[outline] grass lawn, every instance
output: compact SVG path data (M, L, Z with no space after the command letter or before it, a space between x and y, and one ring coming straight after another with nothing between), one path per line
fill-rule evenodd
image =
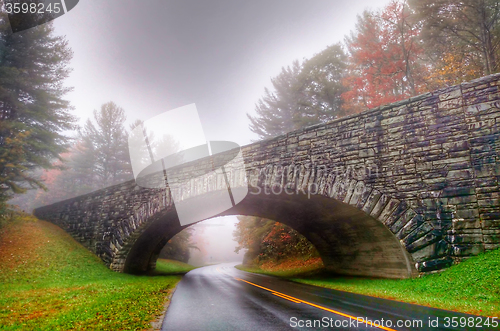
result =
M158 275L175 275L177 274L182 275L186 273L191 270L195 269L196 267L179 261L173 260L162 259L158 259L156 268L153 272L153 274Z
M146 330L151 327L150 323L162 312L166 297L181 278L181 275L166 275L172 272L178 274L189 271L192 267L181 263L172 263L167 260L158 261L158 271L154 277L146 276L136 276L112 272L101 261L62 230L51 224L31 217L31 221L27 220L14 222L0 229L0 330L59 330L78 329L101 330Z
M283 277L293 281L344 291L385 298L444 309L486 316L493 316L500 317L500 248L469 259L440 273L423 276L419 278L399 280L387 279L374 279L358 277L338 277L326 274L320 269L291 268L287 270L263 270L259 268L250 268L242 266L236 266L242 270Z
M301 259L295 259L279 263L275 263L269 262L263 264L258 267L254 266L252 267L239 265L235 267L239 269L250 272L257 273L266 274L284 278L297 277L307 277L315 275L322 271L324 265L322 261L319 257L317 258L312 258L305 261Z

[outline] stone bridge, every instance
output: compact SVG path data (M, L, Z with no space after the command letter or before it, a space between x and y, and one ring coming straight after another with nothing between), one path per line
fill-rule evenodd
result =
M150 189L140 187L131 181L36 209L35 216L59 225L116 271L138 273L154 268L158 254L167 241L186 226L181 225L172 198L173 193L183 197L181 201L201 210L199 197L227 194L226 180L232 189L249 187L249 194L239 203L219 215L250 215L264 217L287 224L301 233L316 246L328 270L340 274L403 278L442 269L478 253L500 247L500 144L500 75L492 75L478 80L426 94L323 124L295 131L279 137L242 147L244 168L226 166L226 178L216 175L202 180L193 178L211 170L220 157L234 153L230 151L179 167L167 175L170 188Z

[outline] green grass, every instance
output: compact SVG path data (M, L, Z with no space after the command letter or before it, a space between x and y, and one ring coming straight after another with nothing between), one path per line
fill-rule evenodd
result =
M166 274L170 275L179 274L184 274L191 270L197 268L193 266L179 261L164 259L158 259L155 271L154 272L155 275L162 275Z
M323 263L319 257L306 260L300 259L292 259L279 263L266 263L260 266L249 266L237 265L236 268L242 270L250 272L271 275L284 278L299 277L310 277L320 273L323 269Z
M305 268L295 268L287 270L280 270L274 271L264 270L256 266L252 266L236 265L235 268L245 271L253 273L263 274L268 275L284 278L288 278L309 277L314 276L319 272L315 270L309 270Z
M11 224L0 229L0 330L58 330L79 329L102 330L141 330L150 328L150 322L161 313L166 297L181 278L179 275L165 275L173 270L177 273L188 271L189 265L177 263L170 263L166 260L158 263L159 273L154 277L129 275L112 272L95 256L59 228L49 223L38 221L28 222L24 221Z
M265 271L257 268L237 267L242 270L284 277L293 281L323 287L344 291L385 298L422 305L480 315L500 317L500 248L469 259L457 265L453 266L444 272L423 276L419 278L399 280L387 279L374 279L358 277L337 277L317 272L304 275L301 270L294 269L278 272Z

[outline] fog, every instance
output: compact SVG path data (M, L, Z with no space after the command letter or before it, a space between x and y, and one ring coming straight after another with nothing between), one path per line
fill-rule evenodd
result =
M296 59L308 58L332 44L343 41L345 35L354 29L357 16L368 8L381 8L390 0L254 0L250 1L236 0L186 0L178 1L86 0L80 2L74 9L54 21L56 35L65 35L75 55L70 66L74 69L66 84L75 88L67 97L75 108L74 113L82 123L105 102L112 101L124 108L130 123L137 119L146 120L163 112L192 103L197 105L207 140L228 140L244 145L257 138L249 129L246 113L254 114L255 104L264 93L264 88L271 85L270 79L278 74L283 66L289 65Z
M223 217L219 217L207 220L196 224L190 227L195 229L193 233L192 240L193 244L197 246L199 250L191 249L191 257L188 263L197 266L226 262L241 262L243 259L244 250L237 254L234 251L238 244L233 239L233 232L238 219L234 216L227 216Z

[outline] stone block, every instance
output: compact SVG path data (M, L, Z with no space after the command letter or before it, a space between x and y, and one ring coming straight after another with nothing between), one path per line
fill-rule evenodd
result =
M462 169L464 170L457 170L449 171L447 177L448 180L455 180L468 179L472 178L472 174L471 170L467 169Z
M366 186L363 181L359 181L356 185L353 193L350 200L349 199L349 204L352 205L356 206L358 204L359 200L362 196L366 189Z
M421 262L442 257L450 255L451 248L449 244L445 240L441 240L425 247L411 254L414 261L417 262Z
M358 202L356 203L356 207L359 209L364 211L363 207L364 207L368 200L372 192L372 187L367 185L366 185L365 189L359 198Z
M455 205L466 204L477 202L477 198L476 195L469 195L467 196L461 196L449 197L447 201L447 204L451 205Z
M400 207L405 210L406 210L407 207L405 203L401 203L401 201L397 199L393 198L390 199L390 200L382 211L378 217L378 219L382 222L387 225L387 220L391 215L394 211L395 212L399 205L404 205Z
M430 232L425 235L407 245L406 247L408 251L408 252L413 253L439 240L441 236L438 236L431 232Z
M468 219L479 219L479 213L477 209L478 208L474 209L458 209L456 212L456 216L457 218Z
M454 256L464 256L477 255L483 252L484 252L484 245L482 244L459 244L455 245L452 245L453 253Z
M442 258L436 259L419 263L416 264L417 269L421 272L429 272L438 270L450 267L453 263L453 259L450 257L444 257Z
M299 141L305 140L309 140L309 139L317 136L317 132L313 131L315 132L311 132L305 133L303 134L298 137Z
M443 101L438 103L438 109L443 110L449 110L456 109L462 107L463 101L460 99L448 99L450 100Z
M368 149L363 149L359 151L359 157L362 158L373 157L376 153L374 148L366 148Z
M440 101L444 101L453 99L460 98L462 95L461 89L458 87L453 90L443 93L439 94L439 99Z
M406 246L410 245L418 239L422 237L426 234L431 232L434 228L430 222L425 222L421 224L418 224L410 234L404 238L404 242Z
M452 228L455 229L459 230L464 229L477 229L481 228L481 223L479 219L468 220L462 219L453 219L452 224Z
M375 218L379 218L378 217L387 204L391 198L388 195L382 194L375 205L370 213L371 216Z
M495 219L491 220L492 219L488 220L483 220L481 221L483 230L484 229L500 229L500 219Z
M475 187L471 186L467 186L465 187L447 187L443 189L442 197L449 197L466 196L475 194Z
M500 243L496 243L498 244L485 244L484 246L486 251L487 250L494 250L500 248Z
M473 234L469 234L459 233L461 234L451 235L447 235L446 238L447 241L453 244L464 244L462 243L471 244L478 244L482 242L483 240L483 236L481 233Z
M369 197L368 197L366 202L362 208L362 209L365 213L370 214L380 198L382 194L377 190L372 190L370 193Z
M391 224L390 229L391 231L396 234L404 227L415 217L416 213L413 209L408 209L405 213L394 222Z
M349 185L349 180L344 176L336 176L335 181L333 185L330 193L330 197L335 199L341 201L344 199L347 189L347 187L345 187Z
M343 201L345 203L349 203L350 200L355 190L355 189L357 182L357 181L353 179L353 180L350 181L348 186L347 187L347 191L345 197Z

